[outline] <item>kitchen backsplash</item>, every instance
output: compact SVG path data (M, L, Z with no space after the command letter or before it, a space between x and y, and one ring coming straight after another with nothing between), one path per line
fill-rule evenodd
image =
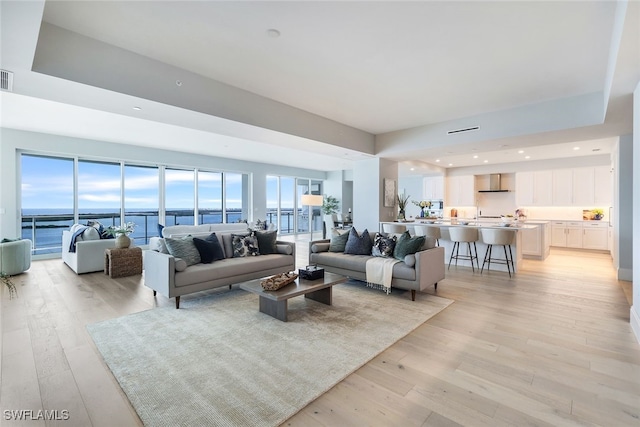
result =
M566 220L579 221L583 220L583 210L601 209L604 214L602 221L609 221L609 207L590 206L588 207L526 207L528 219L553 220Z

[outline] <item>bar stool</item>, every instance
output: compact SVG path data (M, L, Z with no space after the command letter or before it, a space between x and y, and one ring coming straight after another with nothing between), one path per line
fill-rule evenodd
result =
M483 243L487 244L487 249L484 256L483 265L481 269L482 274L486 262L488 271L492 262L499 264L506 264L509 273L509 277L511 277L511 271L515 272L512 252L511 247L516 234L514 231L506 229L484 228L481 233ZM505 258L492 258L492 248L494 245L503 246Z
M478 241L478 228L456 227L449 227L450 240L455 243L452 250L448 268L450 269L451 262L454 258L457 264L457 259L467 259L471 261L472 270L476 272L473 263L474 258L479 269L477 251L475 242ZM467 243L468 249L468 255L459 255L459 249L460 243ZM475 251L475 255L471 248L471 243L473 243L473 247Z
M403 234L406 230L406 226L404 225L398 224L384 223L383 226L383 232L390 234Z
M435 239L437 247L439 245L439 240L441 237L440 227L436 226L418 225L414 225L415 236L422 236L429 237Z

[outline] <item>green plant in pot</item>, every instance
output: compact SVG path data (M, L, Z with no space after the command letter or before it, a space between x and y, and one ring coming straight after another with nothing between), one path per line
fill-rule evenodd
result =
M5 273L0 271L0 281L6 285L8 289L9 293L9 297L11 300L14 296L17 297L17 291L15 285L11 280L11 276L6 274Z
M410 198L410 195L406 195L403 193L402 195L398 194L397 197L398 206L399 210L398 216L398 220L404 220L405 218L405 213L407 204Z
M332 196L325 194L323 198L322 212L324 216L323 229L323 238L326 238L327 228L327 221L330 225L333 224L333 220L332 215L337 213L340 207L340 203L338 199Z
M593 209L592 212L594 215L594 219L597 220L601 220L604 216L604 211L601 209Z

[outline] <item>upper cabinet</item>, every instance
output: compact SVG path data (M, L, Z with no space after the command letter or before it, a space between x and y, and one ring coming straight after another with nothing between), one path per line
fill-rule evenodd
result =
M475 180L474 175L463 175L461 176L451 176L446 179L447 184L446 189L446 204L449 206L475 206L476 202L475 197L476 197Z
M613 190L611 173L609 166L599 166L597 167L591 167L567 169L560 169L551 171L552 175L551 201L550 206L580 206L584 207L599 206L610 206L612 200L611 195Z
M548 206L552 204L552 171L537 171L535 172L522 172L516 173L516 203L520 206Z
M423 200L444 200L444 176L431 176L423 178Z
M553 187L552 196L552 204L556 206L569 206L573 205L573 170L571 169L552 170Z
M612 206L613 200L612 196L613 194L613 174L610 167L605 166L594 167L594 204L598 206Z

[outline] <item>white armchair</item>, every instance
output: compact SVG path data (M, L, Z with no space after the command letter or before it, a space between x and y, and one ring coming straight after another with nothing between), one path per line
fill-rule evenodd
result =
M0 243L0 272L12 276L22 273L30 268L31 262L32 241L28 239L19 240Z
M69 252L72 236L72 232L64 229L62 241L62 260L77 274L100 271L104 271L105 253L105 249L115 247L115 239L104 239L76 241L76 252Z

